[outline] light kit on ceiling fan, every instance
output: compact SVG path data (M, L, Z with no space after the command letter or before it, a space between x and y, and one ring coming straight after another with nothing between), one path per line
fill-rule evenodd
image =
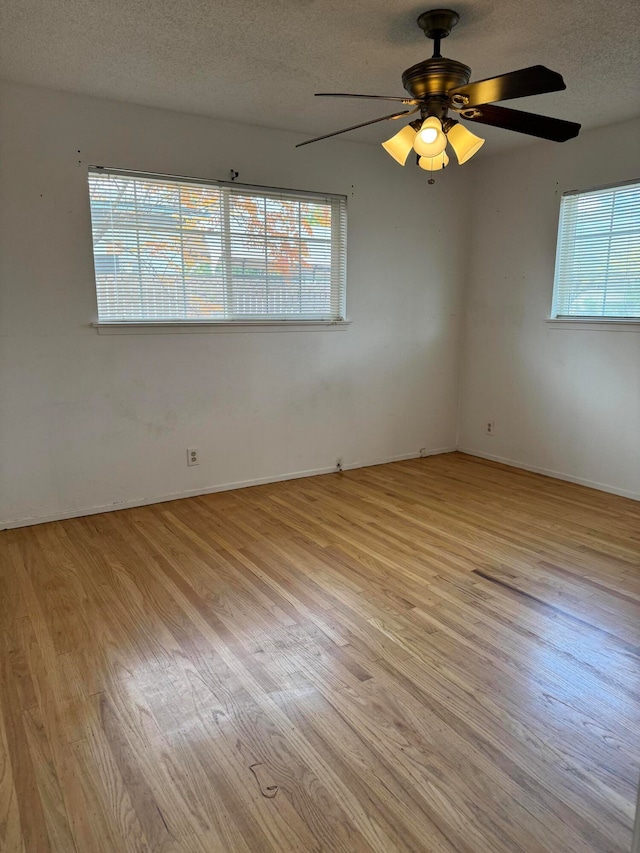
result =
M414 140L418 132L410 124L404 127L392 137L386 141L382 143L382 146L392 158L396 160L400 165L404 166L408 156L413 147Z
M459 165L464 164L478 152L485 140L473 133L459 121L448 117L449 110L455 111L462 120L505 129L557 142L564 142L578 135L581 125L570 121L495 106L493 102L564 90L565 85L561 75L541 65L532 66L495 77L470 83L471 69L458 61L442 57L440 50L441 40L449 36L459 20L459 15L450 9L435 9L423 13L418 19L418 25L435 44L432 57L416 64L402 74L403 85L410 97L368 95L341 93L315 93L319 97L356 98L393 101L412 107L299 143L299 147L379 122L400 119L418 112L420 116L383 143L382 148L403 167L411 151L416 153L419 167L431 173L445 168L449 161L446 151L448 143L455 152Z
M458 122L454 122L447 133L448 141L456 154L460 166L468 161L483 145L485 140L477 136L470 131Z
M429 171L437 171L446 168L449 162L449 158L445 151L443 151L438 155L433 157L419 156L418 159L418 164L420 168Z
M436 116L432 115L425 119L416 135L413 143L413 147L416 153L422 157L433 158L442 153L446 147L447 143L447 137L443 131L442 123Z

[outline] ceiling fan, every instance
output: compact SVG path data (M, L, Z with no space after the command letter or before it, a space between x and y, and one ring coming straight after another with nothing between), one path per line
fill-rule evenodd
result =
M471 69L458 61L442 57L440 50L441 39L448 37L460 16L450 9L435 9L423 13L416 21L426 36L434 41L433 56L405 70L401 80L410 97L400 97L339 93L316 93L317 97L359 98L394 101L414 108L393 113L299 143L296 148L378 122L394 120L419 112L420 118L412 121L381 146L403 167L412 149L416 153L418 165L431 173L446 167L449 161L446 151L447 144L451 145L461 166L484 145L484 139L475 135L456 119L447 116L450 109L466 121L489 125L562 143L578 135L581 125L573 122L496 106L493 102L563 90L565 85L561 75L539 64L491 78L470 83Z

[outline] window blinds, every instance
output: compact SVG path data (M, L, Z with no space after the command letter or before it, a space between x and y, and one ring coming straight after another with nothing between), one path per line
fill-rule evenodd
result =
M563 195L561 205L554 286L553 317L567 317L640 318L640 183L635 182Z
M133 173L93 167L88 171L99 322L279 320L344 320L346 268L346 201L345 197Z

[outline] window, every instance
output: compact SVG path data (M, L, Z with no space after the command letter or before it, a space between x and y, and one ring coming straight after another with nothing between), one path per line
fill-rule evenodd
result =
M298 321L338 321L344 319L346 264L346 201L344 197L119 171L93 167L88 171L99 323L117 323L287 320Z
M613 319L640 318L640 182L629 183L564 194L561 204L554 287L553 318L608 318Z

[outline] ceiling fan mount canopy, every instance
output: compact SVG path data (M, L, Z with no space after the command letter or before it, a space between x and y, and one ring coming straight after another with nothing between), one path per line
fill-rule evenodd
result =
M452 10L448 9L435 9L424 12L420 15L417 20L418 25L424 32L427 37L434 40L445 38L450 34L452 29L459 23L459 14Z

